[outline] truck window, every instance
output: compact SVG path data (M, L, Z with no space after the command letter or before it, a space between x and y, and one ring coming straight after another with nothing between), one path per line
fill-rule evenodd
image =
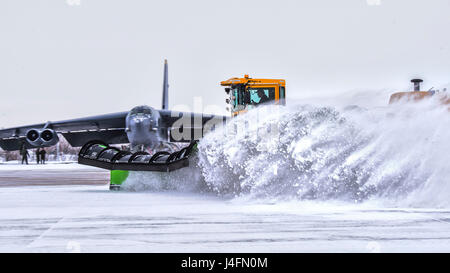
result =
M259 104L275 100L275 88L271 87L272 88L251 88L247 90L250 94L250 103L253 104Z
M282 105L286 105L286 103L285 96L286 98L285 92L285 88L286 87L282 86L280 88L280 95L279 97L281 106Z
M246 103L246 96L247 98L248 94L246 94L244 87L237 87L233 89L233 94L235 98L234 101L234 106L241 105L245 105Z

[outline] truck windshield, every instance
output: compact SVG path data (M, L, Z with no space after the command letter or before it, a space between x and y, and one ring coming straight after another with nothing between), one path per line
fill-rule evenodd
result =
M237 87L232 89L232 104L234 109L239 106L254 105L261 104L267 102L275 100L275 88L271 87L265 88L264 87L258 88L250 88L247 90L243 87Z

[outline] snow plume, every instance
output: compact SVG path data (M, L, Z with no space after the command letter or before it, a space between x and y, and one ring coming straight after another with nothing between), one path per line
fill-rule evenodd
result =
M194 156L194 157L190 159L190 164L189 166L169 173L163 172L130 171L127 179L122 186L122 189L128 191L150 191L154 192L165 191L194 192L201 192L209 190L205 186L201 171L198 167L198 158Z
M417 103L409 103L401 102L393 105L368 109L355 106L346 107L311 103L295 103L286 107L266 106L235 118L224 127L205 136L199 143L198 163L203 177L203 182L208 189L222 196L245 196L251 198L314 200L340 200L354 202L361 202L369 200L380 200L396 205L428 207L450 207L450 113L447 108L440 105L437 98Z

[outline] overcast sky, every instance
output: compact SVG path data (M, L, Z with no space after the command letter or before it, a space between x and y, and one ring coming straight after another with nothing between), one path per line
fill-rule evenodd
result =
M193 96L202 97L204 105L215 104L225 108L223 88L218 85L220 81L245 74L255 77L280 78L287 79L287 97L299 97L308 93L339 92L356 89L404 89L410 87L409 79L419 76L426 80L425 87L437 86L450 82L450 0L271 0L174 1L102 0L0 0L0 127L5 127L128 110L143 103L160 109L164 58L169 60L170 107L180 104L193 105Z

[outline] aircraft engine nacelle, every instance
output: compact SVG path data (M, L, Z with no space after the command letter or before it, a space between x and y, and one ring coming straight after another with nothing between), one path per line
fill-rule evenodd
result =
M54 130L50 129L45 129L40 132L40 138L41 138L43 142L43 146L52 146L58 143L59 139L57 134Z
M30 129L26 134L26 139L29 144L35 147L46 147L54 145L59 141L58 135L57 134L54 130L50 129Z
M40 137L40 130L36 129L31 129L27 131L26 135L26 139L28 143L35 147L40 147L42 144L42 140Z

